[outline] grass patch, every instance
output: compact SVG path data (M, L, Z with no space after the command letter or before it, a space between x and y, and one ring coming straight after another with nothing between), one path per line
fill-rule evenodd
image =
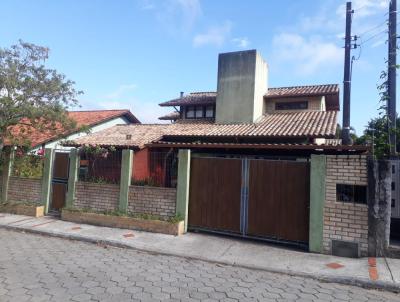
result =
M89 213L106 215L111 216L115 216L126 217L145 220L152 220L168 222L172 224L178 223L179 222L183 220L183 216L179 214L169 218L164 218L158 215L146 214L125 213L116 209L114 210L96 211L89 208L66 207L63 210L80 213Z

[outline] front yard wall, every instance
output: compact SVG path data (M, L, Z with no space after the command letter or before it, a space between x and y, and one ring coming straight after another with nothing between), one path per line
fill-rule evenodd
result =
M115 210L118 208L119 192L119 185L111 184L98 183L84 182L77 182L76 189L74 204L73 203L74 207L81 208L87 208L91 209L95 211L106 211Z
M175 216L176 204L176 189L174 188L157 187L145 186L130 186L129 191L128 212L135 214L149 214L159 216L163 218L169 218Z
M37 204L41 204L41 193L42 183L41 179L26 178L14 177L10 177L8 193L8 202L19 202Z
M328 155L326 169L326 194L324 210L323 245L324 253L331 254L331 242L333 239L360 243L359 244L361 256L366 256L368 248L368 208L367 204L346 203L337 201L336 188L336 183L344 184L367 185L367 163L366 156L362 155Z

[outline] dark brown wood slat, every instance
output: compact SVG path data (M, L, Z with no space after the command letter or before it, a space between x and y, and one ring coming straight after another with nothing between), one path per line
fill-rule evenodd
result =
M257 160L250 160L249 183L248 227L248 235L266 237L282 240L308 242L309 218L309 164L304 162Z
M241 160L237 159L201 158L193 158L191 162L191 168L189 202L189 227L204 228L219 231L224 231L238 233L240 232L240 210L241 176Z
M54 165L53 169L53 178L64 179L68 179L69 153L55 153Z
M67 184L59 183L53 183L52 186L52 199L51 208L57 210L59 210L64 207L65 203L67 187Z

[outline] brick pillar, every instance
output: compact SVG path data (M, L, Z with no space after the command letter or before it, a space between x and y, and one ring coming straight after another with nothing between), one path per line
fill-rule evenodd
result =
M323 225L324 219L323 215L325 200L325 188L326 166L326 155L311 155L310 183L310 214L309 237L309 251L311 252L322 253L323 249Z
M52 172L54 153L54 149L50 148L46 148L45 151L45 157L42 182L42 201L44 208L44 214L47 214L49 209L51 196L51 190Z
M188 224L188 217L189 195L190 173L190 168L191 150L179 150L178 172L177 195L176 214L182 216L184 220L185 224L184 228L184 232L187 232Z
M118 207L119 211L126 213L127 212L129 192L129 188L131 183L133 160L134 154L133 156L133 151L128 149L126 149L122 151L121 173L120 184L119 205Z
M13 148L6 148L6 150L2 152L2 153L4 157L4 166L2 174L2 178L1 180L2 182L1 199L2 202L7 202L8 198L8 192L9 182L12 171L12 166L15 153Z
M69 157L69 168L68 185L68 189L66 199L66 207L72 207L75 199L76 183L78 180L79 157L77 149L73 148L70 152Z

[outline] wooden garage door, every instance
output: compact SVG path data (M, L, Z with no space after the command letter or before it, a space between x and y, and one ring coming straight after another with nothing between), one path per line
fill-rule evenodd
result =
M249 173L249 190L247 228L247 234L250 236L257 236L290 241L308 242L309 226L309 163L305 162L262 160L250 160Z
M220 231L240 233L241 197L241 177L242 161L238 159L208 158L192 158L191 165L189 207L189 228L211 229L215 231Z

